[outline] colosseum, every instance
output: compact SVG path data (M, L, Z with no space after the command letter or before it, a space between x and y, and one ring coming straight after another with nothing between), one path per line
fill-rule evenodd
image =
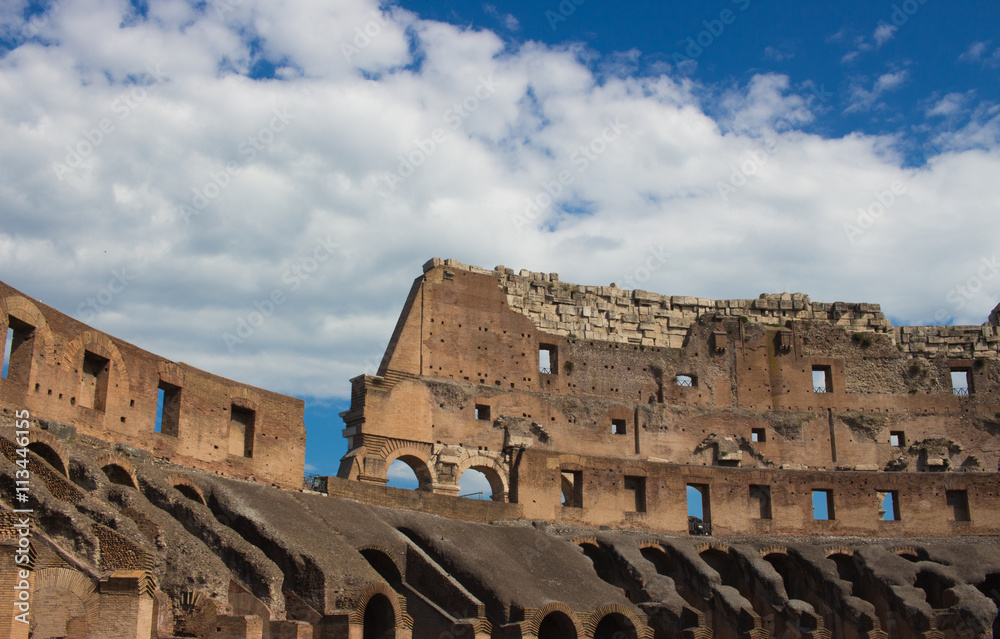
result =
M414 282L376 374L352 378L350 409L342 413L347 449L336 476L303 479L306 438L301 400L222 378L104 334L0 282L0 336L5 347L0 406L0 638L435 639L769 639L990 639L998 625L1000 583L1000 305L981 326L892 326L876 303L813 302L805 294L764 294L755 299L715 300L561 282L556 274L481 268L435 257ZM459 480L469 469L483 473L490 484L490 500L460 497ZM387 486L387 469L398 460L414 470L419 486L413 491Z

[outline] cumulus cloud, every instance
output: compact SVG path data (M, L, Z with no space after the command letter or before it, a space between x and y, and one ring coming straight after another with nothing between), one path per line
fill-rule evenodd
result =
M999 159L996 112L984 106L954 134L961 143L920 168L904 168L894 139L857 134L832 139L802 132L812 118L809 96L802 97L781 74L758 74L745 83L720 89L667 73L640 74L629 53L603 60L578 45L556 47L530 42L510 47L495 33L436 22L368 0L293 3L162 0L138 15L128 3L76 0L51 6L44 19L26 23L20 10L3 16L14 43L0 59L0 276L13 286L110 333L167 357L280 392L323 397L347 397L348 379L377 364L407 293L424 260L437 255L489 267L498 264L560 273L561 279L586 284L633 281L647 290L721 298L751 298L764 291L799 290L821 301L877 301L900 322L931 321L942 308L957 322L981 323L997 300L989 286L959 308L948 301L948 293L977 272L975 261L996 251ZM896 181L906 186L891 208L852 242L844 228ZM907 80L905 71L863 83L855 101L866 109ZM645 276L639 270L654 253L662 267Z
M959 61L974 63L979 63L986 67L993 68L1000 67L1000 46L990 51L991 41L977 41L970 45L968 49L959 56Z
M899 27L886 23L884 23L877 26L873 34L873 38L875 42L876 47L880 47L894 36Z

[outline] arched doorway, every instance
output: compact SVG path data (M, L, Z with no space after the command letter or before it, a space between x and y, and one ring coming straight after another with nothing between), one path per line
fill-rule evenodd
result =
M366 604L363 623L363 639L395 639L395 611L389 599L384 595L380 593L372 596Z
M388 485L392 487L408 489L431 490L433 478L426 462L419 457L409 454L403 454L391 461L386 470L386 477Z
M380 550L373 548L366 548L359 551L372 567L393 589L398 591L402 582L402 578L399 570L396 565L386 553Z
M64 476L68 476L66 467L58 453L50 446L43 442L35 441L28 444L27 448L44 460L58 472Z
M135 489L138 489L131 474L121 466L116 464L108 464L101 468L110 482Z
M637 633L635 628L631 621L624 615L619 613L609 613L603 617L596 627L594 634L594 639L637 639Z
M546 615L539 626L538 635L538 639L577 639L577 634L576 629L571 619L563 612L556 610Z

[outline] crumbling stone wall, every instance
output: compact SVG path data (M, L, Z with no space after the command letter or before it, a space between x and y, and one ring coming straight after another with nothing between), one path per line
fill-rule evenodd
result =
M393 460L402 460L415 470L423 490L454 495L464 466L455 461L474 456L490 460L479 467L495 485L508 485L506 498L545 518L569 518L577 523L649 526L649 518L634 512L639 471L610 470L605 491L579 513L552 507L567 498L561 482L593 466L595 458L695 467L915 473L932 471L994 473L1000 468L1000 338L995 327L891 327L876 304L816 303L801 295L762 296L756 300L714 301L561 283L556 275L480 268L434 258L414 283L378 373L352 379L352 406L344 415L350 450L338 474L341 478L379 484ZM521 472L533 452L578 456L575 464L547 467L545 476ZM950 534L947 507L936 501L924 530ZM812 518L796 516L783 534L812 531ZM675 504L676 522L655 524L683 529L684 504ZM761 525L743 518L731 532L751 532ZM968 388L952 388L956 372L967 378ZM867 508L876 497L858 494L858 508ZM627 481L633 487L628 495L619 490Z
M34 416L71 426L77 433L149 451L159 457L190 466L289 487L300 487L304 468L305 437L302 400L247 386L158 356L96 330L26 296L0 282L0 353L10 335L13 340L7 377L0 379L0 405L11 410L27 410ZM156 432L158 394L164 393L162 428Z

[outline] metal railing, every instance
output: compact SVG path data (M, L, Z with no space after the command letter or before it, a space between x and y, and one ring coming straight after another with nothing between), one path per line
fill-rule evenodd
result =
M824 386L814 386L814 392L817 393L827 393L828 389Z
M546 367L540 367L539 372L543 374L551 374L551 369Z
M678 377L676 380L678 386L687 387L693 387L693 382L692 378L688 377Z
M954 395L963 396L968 396L970 393L968 387L957 387L953 389Z

